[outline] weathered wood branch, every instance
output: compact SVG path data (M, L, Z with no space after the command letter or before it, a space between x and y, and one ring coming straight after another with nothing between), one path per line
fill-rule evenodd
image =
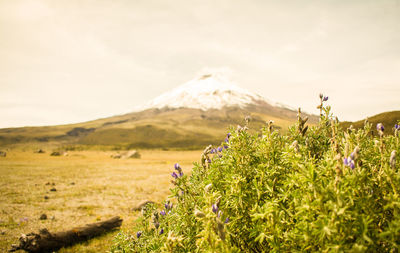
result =
M122 223L122 219L117 216L108 220L100 222L85 225L84 227L77 227L70 230L55 233L51 233L46 229L39 230L39 234L33 233L26 234L22 234L19 240L19 245L12 245L12 249L9 250L9 252L13 252L17 250L24 250L28 252L51 252L59 249L63 247L70 246L79 242L85 241L91 238L98 236L115 228L120 227Z

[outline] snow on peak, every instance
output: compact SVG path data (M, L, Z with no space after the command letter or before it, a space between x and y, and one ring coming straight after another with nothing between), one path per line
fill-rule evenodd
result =
M236 106L243 107L249 104L253 104L262 101L267 102L264 98L237 86L222 74L218 73L214 73L210 74L204 74L172 90L157 97L148 103L145 107L145 109L152 108L162 108L166 107L173 108L192 108L205 110L212 109L220 109L226 106Z

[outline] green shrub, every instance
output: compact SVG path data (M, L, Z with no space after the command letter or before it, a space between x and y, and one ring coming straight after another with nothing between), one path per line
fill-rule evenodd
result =
M338 121L331 116L329 106L323 106L325 99L321 96L321 115L319 125L307 128L306 119L302 119L299 111L298 123L290 128L288 135L280 135L269 122L259 135L253 135L246 131L247 126L233 130L219 148L222 152L208 146L202 155L201 163L195 164L190 177L184 174L178 164L173 173L174 186L169 200L160 208L154 205L147 205L135 228L139 236L121 233L116 237L112 252L270 252L322 251L381 252L398 252L400 244L400 175L395 157L399 151L399 136L385 134L372 138L368 135L372 126L367 122L363 129L355 130L349 129L343 130L338 127Z

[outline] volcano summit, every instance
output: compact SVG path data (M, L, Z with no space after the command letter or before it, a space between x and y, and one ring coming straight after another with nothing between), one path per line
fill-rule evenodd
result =
M264 98L258 95L239 87L223 75L218 73L206 74L192 80L168 92L157 97L148 103L144 108L158 108L160 109L165 107L172 108L190 108L206 110L213 109L221 109L224 107L236 106L243 108L251 104L268 103Z

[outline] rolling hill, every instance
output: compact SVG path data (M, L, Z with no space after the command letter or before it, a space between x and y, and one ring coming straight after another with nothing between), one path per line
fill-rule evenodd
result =
M219 144L223 139L229 128L244 124L244 117L249 115L253 118L250 124L251 129L259 130L268 120L274 120L276 127L284 132L296 119L297 111L281 105L275 104L255 94L237 86L223 76L216 74L207 74L194 79L154 99L137 111L122 115L76 124L53 126L13 128L0 129L0 145L5 146L27 143L38 145L63 145L98 146L127 149L132 148L201 148L209 144ZM318 122L317 116L309 115L311 124Z
M378 123L382 123L385 127L385 132L389 134L393 134L392 127L393 129L395 124L399 124L400 118L400 111L393 111L389 112L386 112L382 113L369 117L368 116L368 120L372 125L372 134L377 134L376 126ZM348 128L351 124L354 128L362 128L364 125L365 120L359 120L361 121L351 122L342 122L341 125L344 129Z

